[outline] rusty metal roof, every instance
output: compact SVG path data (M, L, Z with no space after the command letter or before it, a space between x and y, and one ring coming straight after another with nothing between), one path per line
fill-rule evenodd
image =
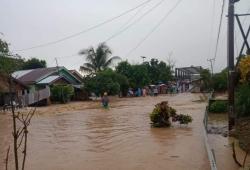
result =
M54 73L58 70L58 67L53 67L49 68L40 68L27 71L18 71L13 73L12 75L19 75L19 77L17 79L25 84L32 84L37 82L45 78L49 75L53 74ZM21 77L19 73L27 73L25 74L21 74Z

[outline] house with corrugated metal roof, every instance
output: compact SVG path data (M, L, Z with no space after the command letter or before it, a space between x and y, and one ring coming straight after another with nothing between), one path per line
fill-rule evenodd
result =
M21 82L16 79L12 80L8 79L10 78L8 75L0 73L0 111L2 110L2 106L5 106L10 105L11 97L12 95L14 99L18 104L19 102L19 97L23 95L24 93L28 88L28 87ZM10 92L10 81L15 88Z
M13 73L12 72L12 77L17 80L21 82L28 87L29 91L23 95L26 96L23 100L26 105L29 105L37 102L41 100L49 100L50 94L50 87L54 85L64 85L69 84L73 86L76 92L83 87L82 80L77 77L64 67L60 67L40 68L28 70L20 70ZM40 99L35 99L38 98Z

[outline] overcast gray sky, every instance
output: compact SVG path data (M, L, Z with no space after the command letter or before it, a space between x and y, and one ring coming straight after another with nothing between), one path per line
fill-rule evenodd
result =
M21 0L0 0L0 32L4 33L0 37L10 43L10 49L15 53L17 53L26 58L35 57L46 60L49 66L56 66L55 58L58 58L59 65L62 65L70 69L79 69L79 67L84 61L83 56L75 55L82 49L92 46L96 46L121 29L128 21L133 22L133 21L162 0L153 0L144 6L135 10L120 18L91 31L86 33L56 44L30 50L15 52L16 50L30 47L60 39L83 30L118 15L123 12L147 0ZM128 55L129 51L135 47L153 28L166 13L175 5L178 0L165 0L162 4L124 32L107 42L113 51L113 56L120 56L123 60L127 60L132 63L138 63L142 62L141 56L147 56L146 60L153 58L166 61L170 53L172 53L171 58L176 61L176 66L181 67L193 65L197 66L200 65L206 68L210 66L206 59L214 57L215 46L222 2L222 0L183 0L161 25L134 51ZM221 36L215 66L215 71L220 70L226 66L226 17L228 0L226 0L225 11L221 32ZM250 0L241 0L236 6L236 13L245 13L250 10ZM243 42L236 24L236 37L237 43L235 51L237 52ZM246 18L243 17L245 30L250 23L250 17ZM215 8L212 7L215 2Z

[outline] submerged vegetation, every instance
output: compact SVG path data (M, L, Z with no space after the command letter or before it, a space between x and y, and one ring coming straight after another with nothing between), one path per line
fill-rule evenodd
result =
M156 104L154 109L153 110L150 114L150 118L153 127L167 127L171 126L170 116L171 117L173 122L178 122L181 124L187 124L192 122L192 117L189 115L181 114L177 114L175 109L169 106L167 101L163 101L163 102Z

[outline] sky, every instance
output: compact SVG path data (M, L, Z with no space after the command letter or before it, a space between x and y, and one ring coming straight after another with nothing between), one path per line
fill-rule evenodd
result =
M152 58L167 62L169 56L175 63L176 67L201 66L205 68L210 68L210 64L207 59L215 57L215 49L222 4L222 0L182 0L174 10L171 11L176 4L180 0L152 0L140 7L110 22L90 31L58 43L34 49L19 51L18 50L23 49L58 40L73 34L80 32L105 21L133 8L147 0L38 0L0 0L0 38L10 43L10 49L13 54L17 53L27 59L34 57L45 60L50 68L56 65L56 58L60 66L64 66L69 69L78 69L85 61L83 56L78 55L79 51L87 48L91 46L95 47L130 24L130 27L116 36L112 39L106 42L113 52L112 56L119 56L124 60L128 60L131 64L142 63L141 56L145 56L147 62ZM218 51L214 65L215 73L226 67L227 61L227 19L226 15L228 6L228 0L226 0L225 5L219 42ZM236 13L250 13L250 0L242 0L235 4ZM235 26L235 55L239 54L239 49L242 43L242 38L236 23ZM241 17L245 31L250 23L250 16L248 17ZM161 23L157 28L156 26L169 11L171 12ZM160 4L151 11L147 13L154 6L159 3ZM138 46L137 44L143 40L146 39ZM153 32L152 28L156 28ZM148 37L149 32L152 32Z

